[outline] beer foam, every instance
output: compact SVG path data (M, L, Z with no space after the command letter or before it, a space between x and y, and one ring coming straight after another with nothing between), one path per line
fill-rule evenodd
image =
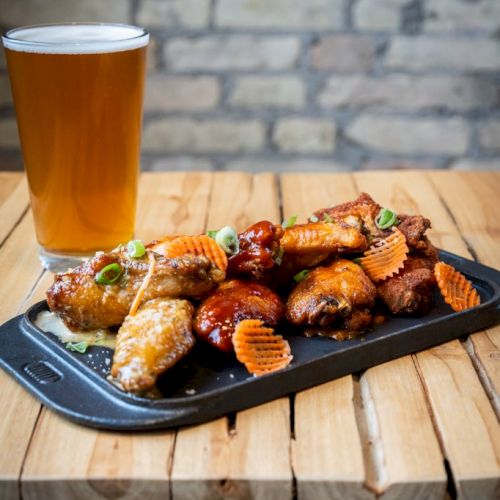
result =
M141 28L127 25L113 24L68 24L66 25L56 25L34 26L11 30L2 38L4 46L8 49L16 51L37 53L56 54L87 54L113 52L131 50L146 46L149 40L149 34Z

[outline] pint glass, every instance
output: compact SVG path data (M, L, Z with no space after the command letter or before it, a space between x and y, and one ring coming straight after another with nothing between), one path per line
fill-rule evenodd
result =
M52 270L64 270L97 250L109 250L133 237L139 164L141 124L146 52L149 36L142 28L124 25L90 23L34 26L11 30L3 38L25 168L29 185L31 204L41 259L45 267Z

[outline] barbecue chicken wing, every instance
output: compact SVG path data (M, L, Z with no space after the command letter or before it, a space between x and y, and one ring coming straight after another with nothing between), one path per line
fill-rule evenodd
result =
M225 352L231 352L233 348L232 337L237 323L244 319L260 319L270 326L278 324L284 316L285 308L278 296L266 286L253 282L234 279L223 284L199 306L195 316L194 325L195 332L198 336L217 348Z
M174 365L189 352L195 342L191 329L194 307L186 300L163 298L157 298L144 303L133 317L128 315L117 333L116 347L113 359L111 374L123 387L126 391L139 393L149 390L154 386L159 375Z
M50 309L61 317L68 327L74 330L89 330L121 324L126 316L149 268L148 254L139 259L129 258L125 252L114 251L109 253L98 252L95 256L79 266L65 273L56 275L54 282L47 292L47 299ZM206 258L189 255L172 259L167 259L153 252L155 263L154 273L143 297L143 302L158 297L188 297L201 298L211 291L216 285L224 279L225 275ZM106 266L116 262L123 271L117 282L110 285L96 284L96 274Z
M338 259L327 266L315 268L300 281L289 295L287 303L287 318L292 324L299 325L340 328L352 334L363 330L371 325L371 315L370 311L374 306L376 295L376 290L374 285L359 265L345 259ZM332 330L335 334L338 330ZM328 331L324 329L323 334Z

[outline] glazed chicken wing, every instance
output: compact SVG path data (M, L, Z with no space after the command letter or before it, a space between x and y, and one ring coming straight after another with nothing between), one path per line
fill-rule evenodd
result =
M257 283L235 279L222 284L219 289L206 299L199 307L195 315L194 326L197 335L215 347L225 352L229 352L233 350L232 337L237 323L244 319L260 319L270 326L278 324L284 316L285 308L280 299L275 293L265 286Z
M329 327L337 326L353 334L367 328L371 322L371 315L370 310L374 306L376 295L376 290L374 285L359 265L345 259L337 259L330 265L316 268L309 273L296 286L290 294L287 303L287 318L292 324L299 325Z
M189 352L195 342L191 329L194 307L186 300L163 298L155 298L142 305L134 316L127 316L117 334L116 347L113 359L111 374L123 387L126 391L139 393L149 390L154 386L159 375L174 365Z
M61 317L68 327L74 330L89 330L121 324L125 318L149 268L148 252L144 257L137 259L129 258L126 253L119 251L107 253L98 252L95 256L79 266L65 273L56 275L53 284L47 292L47 299L50 309ZM205 257L187 255L178 258L168 259L152 252L155 262L154 273L143 297L143 302L158 297L188 297L201 298L211 291L226 276ZM119 264L122 274L115 283L109 285L97 284L96 274L106 266L113 263Z

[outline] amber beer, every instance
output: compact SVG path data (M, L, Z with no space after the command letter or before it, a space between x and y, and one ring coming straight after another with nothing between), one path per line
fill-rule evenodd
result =
M55 268L62 257L88 255L99 249L111 249L121 242L125 242L133 237L139 164L141 123L146 51L149 35L142 29L126 25L77 24L40 26L12 30L3 38L14 101L24 161L28 179L37 238L41 249L41 257L46 267Z

